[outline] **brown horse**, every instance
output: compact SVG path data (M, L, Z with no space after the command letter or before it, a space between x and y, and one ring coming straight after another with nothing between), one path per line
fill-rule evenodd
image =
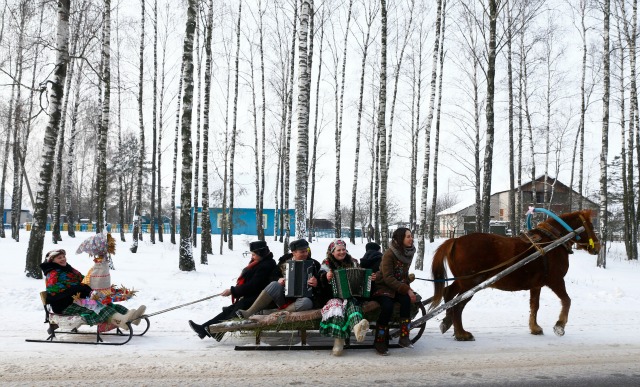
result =
M442 299L446 302L477 285L568 233L556 220L549 218L530 231L518 237L507 237L494 234L475 233L447 240L436 250L432 264L432 279L441 280L446 278L445 259L455 279L449 286L445 287L443 281L434 281L434 293L431 308L438 306ZM546 285L560 298L562 307L559 318L554 327L554 331L558 336L563 336L571 301L566 291L564 277L569 267L568 255L573 245L594 255L600 251L600 243L595 234L591 220L592 213L589 209L565 214L558 216L574 230L582 226L586 229L578 235L580 239L574 237L564 244L549 251L543 256L534 260L494 283L491 287L507 291L530 290L530 308L529 327L532 334L539 335L544 332L537 322L537 317L541 288ZM462 312L470 297L447 310L445 317L439 327L444 334L453 324L455 340L463 341L474 340L473 334L464 330L462 322Z

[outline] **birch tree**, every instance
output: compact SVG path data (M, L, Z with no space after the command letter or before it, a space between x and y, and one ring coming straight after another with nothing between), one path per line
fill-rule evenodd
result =
M142 239L141 225L142 205L142 191L143 171L145 151L145 139L143 115L143 80L144 58L145 17L145 0L141 0L141 30L139 56L139 79L138 102L138 113L140 145L139 154L136 187L136 194L134 212L133 237L133 244L130 249L131 253L136 253L138 248L138 241Z
M235 166L234 162L237 134L237 118L239 83L239 67L240 45L240 39L241 33L240 29L242 10L242 0L240 0L238 10L236 46L235 67L234 95L233 120L231 135L229 170L229 222L228 227L229 231L228 242L228 249L233 250L234 202Z
M104 84L104 91L102 111L102 116L100 121L98 141L98 171L97 175L98 179L97 186L98 186L97 227L96 232L101 233L105 228L106 223L107 179L107 138L109 125L111 77L110 66L110 52L111 0L105 0L104 5L104 19L103 32L102 55L102 81Z
M379 200L380 214L381 245L384 250L388 247L387 202L387 178L386 145L386 131L385 118L386 108L387 56L387 11L386 0L381 0L381 39L380 74L380 83L378 101L378 108L377 127L379 143L380 192Z
M61 104L64 94L63 86L65 82L67 66L69 59L68 47L69 33L69 20L70 0L59 0L58 5L58 16L56 36L56 52L55 67L53 71L53 78L50 83L49 99L49 119L45 131L45 135L41 158L42 162L40 170L38 188L34 210L33 223L27 251L25 272L27 277L42 279L42 273L39 266L41 262L47 217L47 208L53 172L55 145L58 133L61 113Z
M302 239L307 237L306 218L307 190L308 170L307 171L308 159L309 115L309 110L310 66L308 66L307 45L310 15L312 12L310 0L301 0L300 5L300 21L299 50L298 54L299 62L299 79L298 84L299 88L298 97L298 135L296 171L296 239Z
M603 76L603 95L602 99L603 105L602 125L600 163L600 184L599 199L600 238L601 248L597 260L597 267L606 268L606 258L608 231L608 208L607 173L608 151L609 111L610 75L610 40L609 36L610 30L609 22L610 14L610 0L604 0L603 5Z
M435 30L435 37L432 62L431 83L431 89L429 107L427 118L425 125L425 151L423 167L420 220L420 225L418 233L418 247L416 263L416 268L422 270L424 261L425 241L427 226L427 205L429 178L430 156L430 136L434 110L436 93L437 69L442 11L442 0L438 0L437 4Z
M357 196L360 149L361 131L364 97L364 89L366 69L368 51L372 42L371 35L371 27L377 14L379 8L373 3L370 8L365 7L365 15L366 32L362 31L364 36L361 47L362 51L362 56L360 76L357 119L356 126L356 139L354 169L352 188L351 203L350 230L350 242L355 245L355 231Z
M184 93L182 103L183 108L181 133L182 147L181 192L180 227L180 238L179 269L182 271L195 271L195 265L193 254L191 238L192 231L190 218L191 202L192 197L191 193L192 181L192 159L191 127L193 100L193 51L194 33L196 26L196 0L189 0L188 3L186 27L184 38L182 66L184 70L182 74L184 89Z
M153 43L153 100L152 127L152 135L151 178L151 209L150 232L150 242L155 245L156 204L156 177L157 169L156 160L158 128L158 124L157 120L158 116L158 34L158 13L157 0L154 0L153 7L153 28L154 32ZM157 213L159 217L161 214Z
M208 254L212 254L211 237L211 224L209 212L209 198L208 177L209 171L208 167L209 139L209 114L211 95L210 91L211 87L211 79L212 51L211 47L213 23L213 0L209 0L209 6L206 27L205 50L206 57L204 87L205 87L204 99L203 136L203 151L202 162L203 166L202 171L203 175L202 180L202 209L201 264L208 264Z

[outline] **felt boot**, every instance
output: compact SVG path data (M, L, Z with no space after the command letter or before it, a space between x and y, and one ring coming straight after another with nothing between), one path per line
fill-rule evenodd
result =
M388 335L389 327L381 325L377 326L375 330L374 347L377 353L383 356L388 356Z
M250 307L246 310L240 310L236 311L236 315L238 315L238 317L247 319L254 314L258 313L258 312L263 310L273 302L273 298L266 292L262 291Z
M345 340L341 338L335 338L334 341L334 345L332 351L332 355L336 356L340 356L342 355L345 342Z
M146 305L142 305L136 309L135 312L132 317L131 323L137 326L138 325L140 324L142 316L143 316L146 310Z
M129 330L129 327L127 325L128 320L131 316L131 314L132 310L130 310L124 315L119 313L115 313L109 318L108 322L111 324L115 325L119 328L123 330Z
M357 342L362 342L365 340L366 334L369 329L369 324L368 320L364 319L363 319L355 325L353 329L354 334L356 337Z
M207 336L211 337L211 336L205 328L201 325L199 325L195 323L191 320L189 320L189 325L193 331L197 334L200 339L202 339Z
M401 329L400 338L398 343L401 347L408 348L413 348L413 345L409 337L409 332L411 328L409 319L402 319L401 322Z

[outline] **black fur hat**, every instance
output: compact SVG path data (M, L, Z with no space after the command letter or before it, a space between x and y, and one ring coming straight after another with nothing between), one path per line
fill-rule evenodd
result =
M264 241L253 241L255 242L251 242L249 246L249 250L262 257L266 256L270 251L266 242Z
M291 251L308 249L309 247L309 243L304 239L301 239L291 242L289 246L290 250Z
M368 251L372 250L375 251L379 251L381 250L381 246L377 243L373 242L370 242L365 245L365 250Z

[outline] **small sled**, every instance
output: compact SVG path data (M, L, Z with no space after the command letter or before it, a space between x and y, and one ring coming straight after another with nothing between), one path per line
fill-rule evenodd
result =
M70 344L111 345L123 345L129 342L133 336L142 336L150 329L150 322L146 314L140 318L146 325L137 326L127 321L128 332L123 331L115 325L107 323L100 323L95 326L95 332L78 330L81 326L86 325L85 321L80 316L74 315L66 315L53 313L50 306L46 301L46 293L44 290L40 295L43 305L45 313L45 323L48 324L47 332L49 336L45 340L31 339L26 339L27 342ZM79 337L95 336L95 340L66 340L68 339L59 340L57 335L75 335ZM117 338L117 340L103 340L104 336ZM134 329L142 329L142 333L134 333ZM109 332L114 330L116 332Z

